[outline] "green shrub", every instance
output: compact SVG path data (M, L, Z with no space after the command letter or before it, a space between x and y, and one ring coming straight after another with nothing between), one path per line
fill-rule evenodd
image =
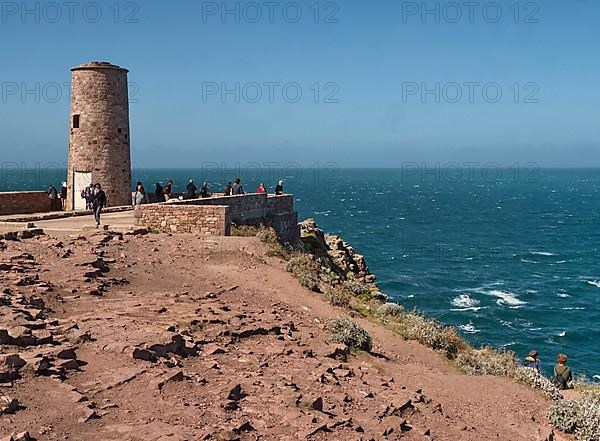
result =
M370 292L373 299L379 302L383 302L385 303L389 301L389 296L386 294L382 292L377 289L374 290Z
M377 318L381 321L385 323L390 319L399 319L405 312L404 307L398 304L394 303L385 303L378 308L375 314Z
M256 235L261 242L269 244L278 244L279 240L278 236L276 232L273 228L260 227Z
M452 359L455 358L460 349L465 346L465 342L457 333L453 327L444 325L436 320L428 318L415 311L401 315L400 320L393 321L398 326L398 330L405 338L415 340L435 350L440 350L444 351L447 357Z
M292 274L297 275L303 273L310 273L316 277L319 275L320 269L319 265L306 254L301 253L294 257L289 260L286 266L286 270Z
M253 237L257 235L258 229L258 228L253 226L241 225L239 226L234 224L231 228L231 236L244 237Z
M312 273L306 272L301 272L296 274L297 279L302 286L310 290L315 292L319 292L319 279L315 277Z
M548 379L536 371L535 369L527 367L517 367L514 372L514 378L518 381L532 387L537 390L539 390L548 398L555 401L562 400L563 398L560 392L554 384Z
M550 409L548 417L551 424L556 428L566 433L574 433L578 441L598 441L600 438L600 393L596 391L584 392L580 397L574 400L563 400L558 402Z
M352 280L346 280L343 284L345 288L349 290L354 296L360 297L360 296L372 298L372 294L370 285L360 282Z
M369 352L372 348L372 340L368 332L355 322L345 317L338 316L332 319L327 326L330 336L330 340L335 343L345 344L348 348L361 350Z
M468 349L459 353L456 358L457 365L466 373L470 375L492 375L513 377L518 362L517 358L513 352L504 350L500 350L490 347L483 347L479 349Z
M349 308L351 298L347 292L339 289L333 289L326 294L329 300L329 303L333 306L345 308Z

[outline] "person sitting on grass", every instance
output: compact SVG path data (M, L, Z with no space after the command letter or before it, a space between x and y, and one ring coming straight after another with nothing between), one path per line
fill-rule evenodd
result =
M568 389L570 387L570 383L573 379L572 371L566 364L568 360L567 356L564 354L559 354L557 358L558 364L554 368L554 374L555 378L554 382L560 390Z
M540 359L539 361L538 352L535 350L531 350L528 355L524 360L522 364L523 367L526 367L534 369L539 373L541 372Z

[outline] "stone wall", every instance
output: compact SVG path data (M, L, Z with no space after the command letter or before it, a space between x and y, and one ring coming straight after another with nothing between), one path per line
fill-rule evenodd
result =
M26 214L37 213L43 213L51 211L50 201L46 191L39 191L37 192L10 192L0 193L0 215ZM56 204L60 204L60 200L58 200Z
M293 195L269 196L262 194L248 194L241 196L220 196L202 199L194 199L158 204L142 205L141 223L148 227L154 227L166 232L164 223L166 217L177 219L178 225L182 225L186 222L193 224L190 229L198 230L195 225L202 225L202 220L193 215L187 214L189 208L197 208L225 210L223 215L225 222L224 233L218 233L228 235L232 224L257 226L262 225L274 228L283 242L295 242L299 240L298 216L293 206ZM177 231L184 232L188 227L181 226ZM201 216L203 211L190 211ZM212 212L206 210L207 216ZM211 219L216 216L210 215Z
M189 233L205 235L230 235L231 222L228 212L228 207L224 206L199 206L175 204L150 204L139 207L140 221L145 227L153 228L165 233Z

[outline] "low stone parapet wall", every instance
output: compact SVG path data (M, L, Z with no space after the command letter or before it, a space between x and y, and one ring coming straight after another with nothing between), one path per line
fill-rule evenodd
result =
M56 201L56 207L51 207L51 202L46 191L38 191L36 192L4 192L0 193L0 215L26 214L39 213L45 213L54 210L61 210L60 204L61 204L60 200Z
M138 208L140 216L140 223L147 227L155 229L164 233L189 233L205 235L218 235L225 236L230 234L231 222L229 215L229 210L227 206L205 206L174 204L150 204L148 205L143 205Z
M229 235L232 223L239 225L262 225L274 228L283 242L297 242L299 238L298 216L293 206L293 195L269 196L262 194L247 194L238 196L224 196L220 195L215 197L172 201L166 203L142 205L139 214L140 223L148 227L157 229L162 232L189 232L207 234ZM214 217L218 218L218 229L212 224L206 226L207 221L213 222ZM208 221L202 220L204 215Z

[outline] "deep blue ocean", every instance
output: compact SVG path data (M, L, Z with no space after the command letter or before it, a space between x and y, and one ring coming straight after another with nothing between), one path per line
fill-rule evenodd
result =
M294 193L301 218L314 217L323 229L342 236L364 255L382 290L409 309L414 307L458 328L473 343L506 347L523 357L532 347L539 351L545 370L549 373L559 352L567 353L576 374L583 372L591 378L600 373L600 170L516 169L422 171L408 170L346 170L309 168L304 170L264 171L260 177L254 169L240 173L247 192L254 191L260 179L272 190L277 179L285 179L285 192ZM225 180L233 179L233 174L204 170L147 170L134 171L134 179L143 181L148 192L156 181L174 180L176 189L182 191L188 179L208 180L215 191L220 191ZM5 174L0 181L0 190L44 189L51 180L57 186L63 178L59 173L48 172L42 180L39 173L29 175Z

